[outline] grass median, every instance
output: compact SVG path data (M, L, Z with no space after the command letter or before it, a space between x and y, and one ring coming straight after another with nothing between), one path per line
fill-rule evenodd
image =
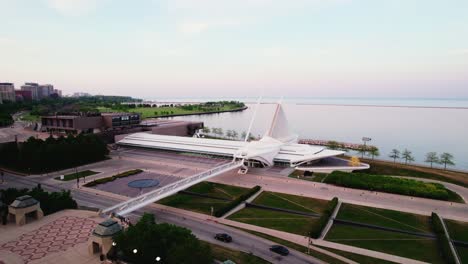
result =
M445 188L442 184L425 182L409 179L399 178L388 176L372 175L360 173L350 173L335 171L326 178L324 182L327 183L352 188L391 193L396 194L420 197L441 200L463 203L463 199L457 194Z
M54 179L64 181L68 181L73 180L78 178L82 178L88 176L94 175L100 173L98 172L97 172L89 170L84 170L86 171L82 171L75 173L68 174L64 175L64 179L62 180L60 179L60 175L59 177L55 177Z
M129 177L130 176L138 174L143 172L143 170L139 169L133 169L135 170L130 170L125 172L119 173L109 177L104 178L96 179L91 182L85 184L82 186L89 187L93 187L97 185L106 183L111 182L119 178Z

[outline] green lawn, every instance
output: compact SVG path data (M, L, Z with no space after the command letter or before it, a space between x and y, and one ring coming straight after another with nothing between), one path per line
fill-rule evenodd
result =
M223 261L230 260L240 264L266 264L271 263L267 261L254 255L239 251L234 250L218 245L202 241L200 242L205 243L209 245L211 249L213 255L216 260Z
M255 208L245 208L228 217L228 219L236 221L268 228L300 235L304 235L308 233L312 225L318 221L318 218L314 217L309 217L287 213L274 211L266 210Z
M356 222L369 224L415 232L424 232L428 233L432 232L430 221L430 217L421 215L413 214L390 210L347 204L343 203L337 216L338 219L347 220Z
M335 249L328 248L319 246L319 247L344 257L348 259L352 260L361 264L373 264L377 263L382 264L394 264L394 262L392 262L367 256L352 253Z
M21 115L20 119L24 121L36 122L40 120L40 117L36 115L32 115L28 112L29 113L26 113L22 115Z
M464 247L457 246L459 247L456 247L457 252L460 259L462 263L468 263L468 248Z
M329 201L316 199L300 196L280 193L268 192L263 192L252 202L255 204L293 210L310 213L316 213L321 214L324 210L326 206Z
M169 206L183 209L205 214L211 215L211 209L213 206L214 211L227 205L229 201L200 197L187 194L179 193L158 201L158 203ZM201 182L185 190L214 197L223 198L233 200L250 189L245 188L221 184L209 182Z
M163 199L157 202L158 203L169 206L187 210L205 214L211 215L211 207L213 207L213 211L221 207L224 207L230 201L226 201L220 200L207 198L184 194L176 194Z
M142 114L142 118L156 117L159 116L173 115L196 114L207 112L216 111L223 111L239 109L233 105L225 105L221 107L216 107L204 110L195 109L193 110L187 110L180 107L145 107L131 108L127 111L131 112L138 113Z
M414 166L401 164L395 164L388 162L374 161L367 159L361 161L370 164L370 169L361 171L361 172L370 174L381 175L410 176L408 177L424 178L431 179L448 182L460 185L468 188L468 184L466 178L468 175L467 173L459 172L446 171L439 169L433 169L421 167ZM446 174L447 176L443 176Z
M468 222L463 222L452 220L443 219L448 229L450 236L452 239L461 241L468 242Z
M323 182L321 181L329 175L330 174L324 173L315 173L311 176L304 176L300 173L295 173L298 171L295 171L289 175L290 178L294 178L308 181L317 182Z
M206 195L233 200L249 190L248 188L234 186L222 184L210 182L202 182L193 186L185 190L188 191Z
M436 239L435 240L409 235L391 232L366 228L335 224L326 236L326 240L337 243L347 244L353 246L400 256L432 263L444 263L439 250Z
M64 175L64 180L62 181L68 181L73 180L77 178L80 178L93 175L100 173L101 172L97 172L89 170L84 170L86 171L82 171L75 173L68 174ZM60 180L60 177L56 177L53 179Z

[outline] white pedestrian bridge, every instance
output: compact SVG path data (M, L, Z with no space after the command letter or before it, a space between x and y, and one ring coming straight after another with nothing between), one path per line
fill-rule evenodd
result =
M101 210L101 213L106 214L122 216L169 196L198 183L209 179L218 175L240 167L243 165L243 161L233 161L222 165L178 181L160 188L154 190L105 209Z

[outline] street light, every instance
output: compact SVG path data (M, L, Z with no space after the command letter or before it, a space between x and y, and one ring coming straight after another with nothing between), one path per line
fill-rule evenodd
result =
M365 152L367 148L366 143L372 140L370 137L362 137L362 140L364 143L362 154L362 159L364 156L364 152Z

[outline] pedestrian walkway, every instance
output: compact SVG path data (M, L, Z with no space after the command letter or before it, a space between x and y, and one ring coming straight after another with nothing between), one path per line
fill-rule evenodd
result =
M254 201L263 191L261 188L260 190L255 193L255 194L250 197L245 201L240 204L228 212L224 215L223 214L222 218L226 218L235 213L245 208L247 203L250 203Z
M323 239L327 236L326 235L331 228L336 217L342 204L340 200L338 200L338 203L333 212L330 218L325 227L322 231L321 235L320 235L319 239Z

